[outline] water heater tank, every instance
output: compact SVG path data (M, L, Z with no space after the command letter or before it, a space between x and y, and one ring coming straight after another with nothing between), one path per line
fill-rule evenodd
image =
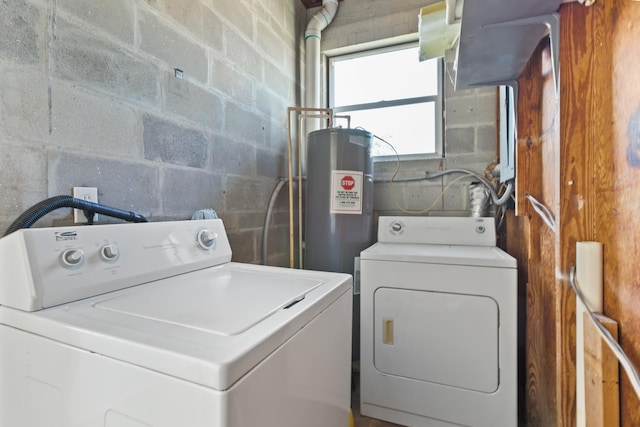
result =
M310 269L354 274L354 258L373 243L373 164L371 154L372 134L363 130L335 128L312 131L308 137L307 160L307 177L305 215L305 268Z
M308 269L347 273L356 276L354 269L355 258L360 256L360 252L374 243L373 210L373 161L371 156L372 142L372 134L363 130L335 128L312 131L307 138L307 170L305 216L305 248L304 267ZM359 359L359 294L354 296L353 327L353 360Z

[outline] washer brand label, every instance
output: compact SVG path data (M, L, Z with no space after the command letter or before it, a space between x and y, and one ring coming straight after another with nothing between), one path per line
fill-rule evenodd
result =
M330 213L335 214L362 214L363 196L363 172L359 171L355 171L333 170L331 182L331 206Z
M77 240L77 232L75 231L69 231L65 232L55 232L55 237L56 241L64 241Z

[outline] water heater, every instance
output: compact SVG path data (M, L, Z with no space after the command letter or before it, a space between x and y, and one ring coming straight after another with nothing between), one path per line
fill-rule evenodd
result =
M361 251L374 243L373 212L373 161L371 156L372 142L372 133L363 130L338 128L330 128L311 132L308 137L305 218L305 248L304 267L308 269L346 273L354 275L354 286L358 289L358 271L353 270ZM353 360L359 359L359 291L354 295L353 330Z

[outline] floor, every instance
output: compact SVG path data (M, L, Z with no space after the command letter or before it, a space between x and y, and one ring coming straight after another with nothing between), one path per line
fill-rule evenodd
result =
M359 383L359 374L356 369L353 374L353 380L355 385L355 389L352 394L352 412L354 420L354 427L405 427L401 425L388 422L367 417L360 415ZM518 427L524 427L526 424L522 420L518 420Z
M352 410L354 421L354 427L403 427L400 425L383 421L367 417L360 415L359 382L359 375L356 371L353 376L354 383L356 384L354 392L352 394Z

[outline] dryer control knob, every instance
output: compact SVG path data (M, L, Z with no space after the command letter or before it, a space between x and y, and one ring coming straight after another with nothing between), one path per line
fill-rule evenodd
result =
M396 232L396 233L401 231L403 227L402 223L398 222L395 222L391 224L391 227L392 231Z
M201 248L206 250L214 248L215 246L218 235L217 234L206 229L203 229L197 232L197 240L198 244Z
M84 252L80 249L68 249L61 253L60 260L63 267L71 269L79 268L83 264L84 260Z
M107 244L102 246L99 253L101 259L106 262L113 262L118 259L120 254L117 246L113 244Z

